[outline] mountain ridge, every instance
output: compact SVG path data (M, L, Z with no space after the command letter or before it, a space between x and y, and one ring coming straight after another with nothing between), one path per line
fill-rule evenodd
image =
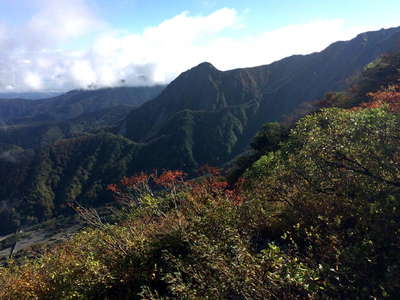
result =
M244 150L250 139L265 122L272 121L280 121L292 113L303 103L320 99L329 91L337 91L345 88L348 84L347 80L358 72L366 65L381 55L400 48L400 27L385 30L373 31L360 34L350 41L339 41L329 46L322 51L306 55L294 55L268 65L248 68L242 68L225 71L218 70L212 64L205 62L181 74L155 99L146 103L129 114L119 131L129 138L137 142L144 142L156 139L159 131L172 119L174 114L185 110L214 112L223 109L252 105L253 109L248 110L241 119L243 130L241 136L237 136L237 143L232 152L232 156Z

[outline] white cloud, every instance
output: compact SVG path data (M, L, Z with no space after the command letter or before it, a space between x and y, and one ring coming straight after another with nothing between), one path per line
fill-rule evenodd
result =
M37 4L39 8L36 14L34 14L25 26L23 34L33 39L34 44L39 42L40 46L62 42L66 40L88 34L100 29L106 25L94 15L92 11L87 5L84 0L36 0Z
M24 76L24 83L30 88L34 90L38 90L42 88L42 81L39 75L35 73L29 72Z
M345 22L340 19L332 19L330 20L318 20L303 24L290 25L257 35L253 36L248 36L241 39L231 39L223 38L217 39L204 50L211 59L216 61L216 65L225 70L231 68L255 66L270 63L279 59L295 54L306 54L322 50L335 41L352 39L360 32L377 29L374 27L347 27Z
M37 10L26 22L18 27L0 23L0 91L23 91L60 88L66 89L82 85L80 79L72 82L73 74L74 63L73 54L57 50L70 41L107 28L106 24L97 18L86 4L85 0L30 0L29 4ZM20 3L13 3L17 11Z
M142 85L157 83L167 83L173 79L181 72L203 61L209 61L222 70L266 64L292 54L304 54L321 50L334 41L350 39L358 33L377 27L350 27L341 19L311 21L306 24L291 25L257 35L236 38L228 37L225 33L229 31L242 30L243 15L232 9L224 8L205 16L193 16L188 12L184 12L155 26L146 28L141 34L123 34L107 26L93 14L83 0L36 0L40 9L22 28L11 30L0 23L0 91L13 89L19 91L38 89L68 89L91 86L112 86L121 84ZM74 52L58 50L69 41L100 30L101 33L90 48Z

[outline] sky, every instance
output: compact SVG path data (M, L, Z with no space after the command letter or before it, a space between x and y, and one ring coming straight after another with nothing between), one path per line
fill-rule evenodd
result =
M293 54L306 54L322 50L335 41L351 39L361 32L399 26L400 0L257 0L253 1L233 0L77 0L0 0L0 92L63 91L72 89L128 85L137 86L169 83L182 72L206 60L219 69L223 70L267 64Z

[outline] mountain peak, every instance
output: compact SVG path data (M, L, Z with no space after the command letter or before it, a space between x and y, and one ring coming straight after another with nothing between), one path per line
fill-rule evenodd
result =
M211 63L207 62L203 62L196 66L197 67L192 68L192 70L195 69L213 70L217 70Z
M203 62L198 65L182 73L178 78L182 79L183 77L186 81L188 77L189 78L196 80L200 78L207 78L209 75L214 74L214 75L220 72L218 69L214 67L211 63L207 62Z

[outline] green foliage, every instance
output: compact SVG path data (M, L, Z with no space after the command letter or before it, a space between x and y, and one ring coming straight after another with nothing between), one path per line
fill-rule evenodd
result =
M399 282L396 274L400 266L399 245L400 170L399 141L398 130L400 123L400 115L389 111L384 108L353 110L329 109L303 118L291 132L288 142L280 151L263 157L247 171L246 176L249 180L249 189L258 191L255 197L261 197L273 203L282 203L285 208L281 213L278 223L279 228L286 231L286 241L295 253L312 264L321 264L320 281L324 297L363 299L372 295L378 298L386 296L396 298Z
M234 167L229 170L228 178L231 184L237 181L243 174L254 163L262 157L267 154L272 154L273 151L277 151L284 143L287 140L290 129L288 125L281 124L276 122L271 122L263 125L262 129L256 134L251 143L252 151L244 154L235 159L234 163Z
M262 128L255 136L252 141L251 146L256 151L264 153L270 152L278 150L281 143L287 138L288 132L288 128L284 125L275 122L273 123L266 123Z
M304 170L302 176L309 181L310 185L317 187L322 191L333 190L337 193L354 194L362 193L364 197L372 197L381 192L394 187L399 187L399 165L396 164L399 144L397 140L399 137L396 129L400 124L399 116L382 109L363 110L358 112L332 109L318 114L314 114L306 117L293 129L291 139L285 150L288 155L287 160L292 162L292 156L296 157L294 164L299 162ZM335 183L337 178L345 178L349 181L348 190L343 190Z

